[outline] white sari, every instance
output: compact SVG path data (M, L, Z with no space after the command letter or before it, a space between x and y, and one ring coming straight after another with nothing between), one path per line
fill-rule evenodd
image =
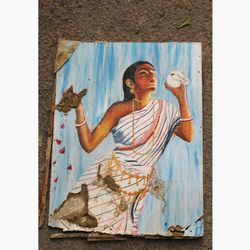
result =
M97 227L84 227L64 219L58 220L59 226L65 230L75 230L91 232L97 232L113 234L121 234L138 235L138 217L143 208L144 199L149 190L157 161L165 149L175 128L178 124L180 119L177 109L171 104L161 99L153 100L140 110L131 113L121 118L117 126L113 128L112 132L116 148L110 153L104 156L91 166L87 170L80 178L71 192L71 194L77 194L81 192L81 188L83 184L87 184L88 196L88 214L97 220ZM111 176L115 183L115 188L102 181L106 176Z

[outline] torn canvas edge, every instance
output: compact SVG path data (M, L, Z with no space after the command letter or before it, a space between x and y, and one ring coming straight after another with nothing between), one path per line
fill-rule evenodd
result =
M62 68L65 63L69 60L73 53L78 47L82 43L79 41L75 41L60 39L58 42L58 47L55 61L54 70L54 75L55 79L56 79L56 74L58 70ZM55 99L56 85L56 80L55 80L54 85L53 102L52 100L51 116L50 123L48 131L48 138L46 154L46 163L45 170L46 173L44 177L44 182L43 189L45 186L46 193L41 195L44 201L41 203L46 203L46 197L47 192L50 186L48 182L50 173L50 171L51 148L52 144L51 137L53 137L54 112ZM109 235L110 240L116 240L116 236L124 236L125 241L126 239L125 237L133 238L156 239L195 239L200 238L204 235L192 236L184 236L182 232L184 228L179 229L177 224L176 227L172 226L170 229L171 233L167 236L158 234L154 235L148 234L142 234L141 236L123 235ZM70 230L72 235L65 233L66 232L60 233L57 237L53 233L50 238L69 238L73 238L84 237L78 235L78 233L83 234L90 234L85 232ZM39 227L43 226L44 224L46 208L46 204L42 204L42 212L40 210L40 215L42 214L42 223L39 223ZM90 232L96 234L97 238L93 240L102 241L101 237L97 237L103 234L96 232ZM203 215L194 223L200 220L204 223ZM177 227L177 229L172 232L172 227L175 229ZM103 42L105 41L92 41L95 42ZM175 232L179 233L180 230L180 235L175 233Z
M58 47L56 57L54 68L54 73L56 73L70 58L73 52L77 49L80 44L80 41L72 41L63 39L59 39L58 43Z

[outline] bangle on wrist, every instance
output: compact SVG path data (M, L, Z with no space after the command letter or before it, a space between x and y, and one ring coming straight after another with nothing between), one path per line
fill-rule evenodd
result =
M86 118L80 123L76 123L75 121L75 127L77 128L83 126L86 122Z
M180 118L180 122L186 122L194 120L193 119L193 117L191 116L187 118Z

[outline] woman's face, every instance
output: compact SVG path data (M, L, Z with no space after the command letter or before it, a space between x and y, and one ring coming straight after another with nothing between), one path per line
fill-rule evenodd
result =
M135 81L135 91L154 91L157 87L157 81L156 72L154 68L154 67L149 64L143 64L137 67L139 68L136 69L134 77Z

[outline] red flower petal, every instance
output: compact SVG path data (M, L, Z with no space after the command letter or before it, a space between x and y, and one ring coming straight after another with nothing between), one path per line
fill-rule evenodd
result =
M59 146L61 144L61 140L57 139L56 138L56 142Z
M65 152L65 147L62 148L58 151L62 154L66 153Z
M54 210L54 212L55 214L58 210L56 207Z
M57 176L54 180L54 183L57 183L58 182L58 178Z
M68 170L72 170L72 165L70 164L67 168Z
M65 127L64 122L60 127L63 129Z

